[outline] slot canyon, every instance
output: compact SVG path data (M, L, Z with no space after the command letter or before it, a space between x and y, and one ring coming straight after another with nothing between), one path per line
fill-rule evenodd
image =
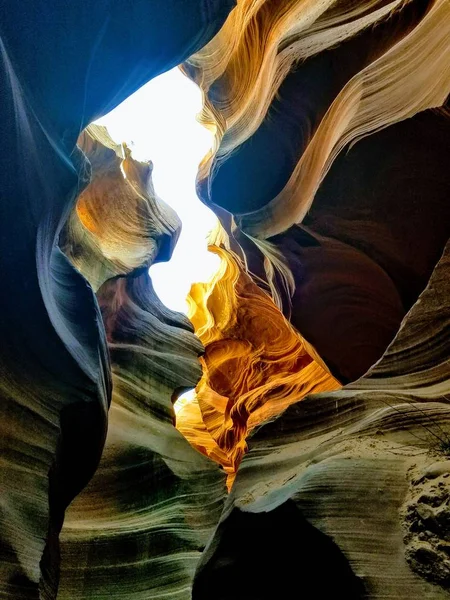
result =
M0 598L7 600L334 600L445 600L450 588L450 0L3 0L0 4L0 451ZM212 146L197 168L196 195L218 218L204 245L220 266L208 281L191 282L186 315L167 307L159 296L149 267L172 260L183 222L153 183L153 161L134 158L134 149L97 122L150 81L176 67L202 95L199 123L211 133Z

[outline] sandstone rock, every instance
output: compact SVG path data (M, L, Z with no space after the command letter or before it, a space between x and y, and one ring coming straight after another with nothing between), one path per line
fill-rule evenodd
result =
M0 8L0 277L0 407L0 597L53 600L57 596L60 562L59 535L64 519L60 599L124 598L267 599L276 597L435 600L448 597L450 529L448 460L450 429L449 180L450 6L447 0L346 0L317 2L268 0L148 0L78 3L6 0ZM157 196L151 182L152 164L136 162L125 145L119 146L91 122L112 109L151 78L185 61L181 69L199 85L205 98L201 119L215 134L215 146L200 164L198 194L218 215L222 225L212 242L233 267L208 285L193 287L198 314L190 315L206 349L201 368L198 358L204 349L185 318L165 308L153 292L148 265L170 257L179 232L179 219ZM180 392L197 385L197 400L176 424L195 448L177 431L172 403ZM238 474L226 499L225 473Z

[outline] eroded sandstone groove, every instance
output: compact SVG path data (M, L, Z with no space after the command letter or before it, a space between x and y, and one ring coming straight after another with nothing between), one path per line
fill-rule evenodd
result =
M450 583L449 543L450 331L449 277L450 195L450 5L448 0L236 0L151 0L74 3L6 0L0 8L0 375L0 597L7 599L163 598L229 600L301 597L327 600L334 598L446 599ZM193 284L190 319L164 308L154 292L147 269L155 262L169 260L182 226L176 214L157 195L152 183L152 164L134 161L129 148L92 123L152 78L177 65L202 89L204 104L200 120L215 133L214 146L198 168L198 197L215 211L221 223L208 241L223 263L212 281ZM194 399L175 417L173 402L182 391L196 387Z

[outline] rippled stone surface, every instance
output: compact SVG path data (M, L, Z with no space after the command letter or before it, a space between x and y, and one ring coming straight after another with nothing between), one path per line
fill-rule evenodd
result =
M448 469L448 442L450 438L449 287L450 248L448 245L428 285L403 322L398 335L383 357L366 376L338 391L308 397L287 409L278 419L262 427L248 440L249 451L243 460L214 539L205 552L195 587L194 598L205 598L225 573L231 579L245 568L245 557L240 551L237 537L226 543L228 529L234 531L234 519L240 519L245 526L263 526L268 514L292 503L302 518L336 544L345 556L355 577L359 578L367 596L371 598L420 598L439 599L448 597L447 559L445 552L449 534L446 502L450 489L445 473ZM301 550L291 550L298 556L297 577L308 586L308 598L326 598L308 566L302 569ZM275 571L268 572L259 597L268 599L277 582L288 576L282 563ZM272 553L271 537L260 541L260 554ZM417 497L428 479L435 485L428 485L427 497ZM279 527L290 528L290 519L286 518ZM231 589L223 598L235 598Z
M448 0L337 1L223 0L59 3L55 0L16 3L8 0L0 8L0 270L2 289L0 296L0 597L7 599L179 598L241 600L299 596L313 600L378 598L439 600L449 595L448 453L450 432L449 291L450 179L449 175L450 7ZM218 215L222 226L211 239L226 266L213 282L193 287L191 321L164 308L155 294L147 270L152 263L169 259L181 228L177 215L159 199L151 183L152 164L135 161L126 145L117 145L102 128L88 126L152 78L183 61L182 70L200 86L205 97L201 119L215 134L215 145L199 168L198 194ZM174 418L173 402L182 391L197 386L197 398Z
M177 415L177 426L194 447L224 466L228 474L228 486L231 486L243 455L246 451L246 439L250 432L261 423L281 413L291 404L302 400L306 395L340 388L341 384L329 372L311 348L292 327L268 294L261 290L240 265L240 261L225 249L211 245L209 249L220 256L222 262L218 272L208 284L193 284L188 298L190 306L189 315L198 336L205 346L205 352L202 358L203 374L192 401L185 404Z
M193 574L203 548L220 515L225 494L225 475L219 467L197 452L175 428L172 401L174 390L194 387L202 373L197 358L203 347L192 333L190 324L184 316L165 309L155 295L147 271L138 276L119 277L104 284L97 293L107 333L113 372L113 392L106 443L100 464L93 479L68 510L61 538L62 558L59 598L78 599L169 596L173 598L190 598Z
M242 0L218 35L183 66L186 73L201 86L206 96L200 120L215 132L215 146L200 164L197 189L202 200L216 211L229 237L225 242L262 281L275 300L281 298L284 311L301 336L309 341L337 379L346 383L361 377L383 354L399 328L402 319L424 289L450 235L448 159L450 128L447 100L450 90L449 4L445 1L332 3L278 2L253 2Z
M59 564L59 535L66 507L88 482L97 468L106 436L108 407L111 397L111 376L105 332L99 308L91 287L58 248L58 238L76 200L90 179L89 163L75 144L81 132L91 121L105 114L154 76L178 64L213 37L234 3L210 0L185 4L170 1L106 2L61 3L57 0L14 2L8 0L0 6L0 135L3 143L0 159L0 270L3 288L0 294L0 443L1 447L0 560L0 594L2 598L53 599L57 593ZM96 265L91 265L92 272L102 270Z

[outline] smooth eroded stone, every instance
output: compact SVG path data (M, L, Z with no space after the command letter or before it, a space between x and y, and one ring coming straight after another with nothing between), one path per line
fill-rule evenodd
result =
M231 0L187 2L159 0L75 2L43 1L7 2L0 5L0 137L3 145L0 160L0 269L2 284L0 303L1 506L0 511L0 595L5 598L55 599L58 582L59 548L58 536L67 505L87 483L97 467L105 439L111 389L109 359L100 311L91 287L57 247L58 237L77 197L89 180L89 163L75 145L79 134L90 121L105 114L153 77L174 66L207 43L218 30L235 3Z
M174 426L175 416L172 403L176 391L195 387L201 373L198 357L203 349L185 316L166 309L154 293L148 273L144 271L140 275L115 278L106 282L99 290L98 297L107 333L113 371L113 393L106 444L98 470L90 483L68 510L62 534L61 584L58 598L70 600L118 598L146 598L169 594L171 598L190 599L193 575L202 550L219 518L225 495L225 475L218 466L192 448Z
M362 378L338 391L310 396L291 406L277 419L259 428L249 440L249 452L244 458L218 528L205 553L197 575L199 584L207 580L217 585L216 565L226 558L230 578L239 571L239 554L237 548L222 554L222 540L227 534L228 522L235 509L254 514L269 513L291 501L310 524L332 539L349 562L351 570L363 583L368 597L397 599L420 598L435 600L448 597L446 545L450 531L447 515L448 479L442 473L438 485L432 485L425 498L418 482L428 480L423 476L437 460L444 462L445 443L450 433L449 383L450 379L449 344L450 318L449 289L450 248L448 245L426 288L403 322L399 332L381 360ZM430 506L428 512L420 511L415 519L417 503ZM298 579L302 580L302 565L298 564ZM419 523L419 528L409 532L413 522ZM428 531L431 525L432 531L423 538L420 531ZM234 598L232 591L223 598Z

